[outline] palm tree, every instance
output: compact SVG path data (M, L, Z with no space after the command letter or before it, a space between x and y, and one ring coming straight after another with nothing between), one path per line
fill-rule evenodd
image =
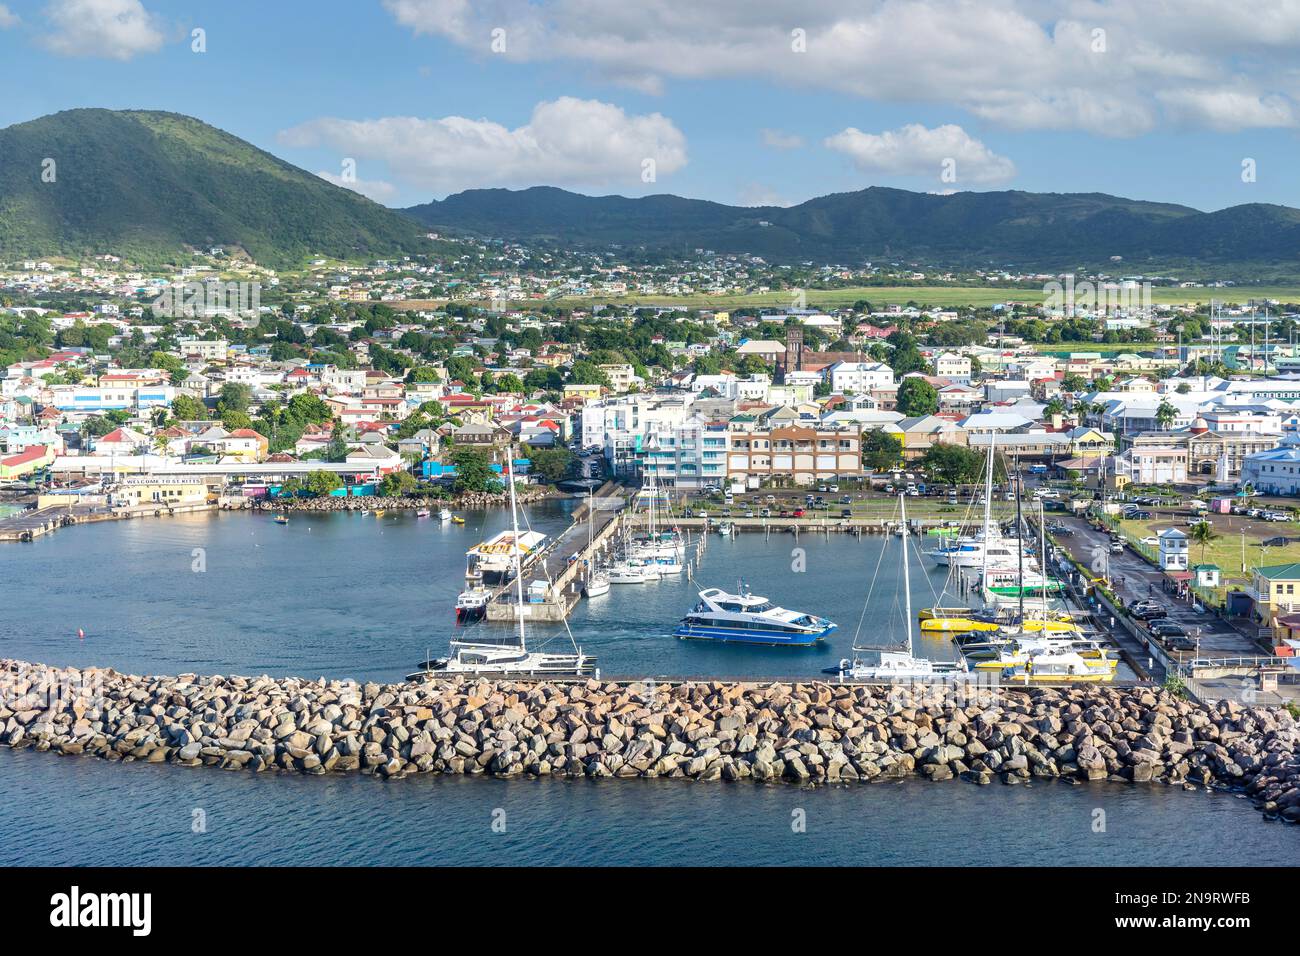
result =
M1166 398L1161 403L1157 409L1155 415L1155 419L1162 430L1169 430L1178 413L1176 407L1171 404Z
M1205 552L1208 545L1220 537L1213 529L1212 525L1207 521L1202 521L1192 527L1190 536L1192 541L1200 545L1201 551L1201 563L1205 562Z

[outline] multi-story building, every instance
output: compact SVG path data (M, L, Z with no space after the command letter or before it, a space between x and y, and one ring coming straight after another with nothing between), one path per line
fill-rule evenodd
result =
M124 386L93 387L85 386L56 386L52 388L52 405L61 411L99 412L113 410L138 410L171 405L177 390L169 385L153 385L144 387Z
M970 360L967 356L953 352L939 354L935 359L935 376L965 385L970 383L972 376L972 366Z
M708 421L698 415L693 415L669 429L649 435L641 447L640 458L642 474L655 476L659 486L692 489L710 485L720 485L727 476L727 457L730 435L726 423Z
M206 339L195 337L177 337L177 350L183 358L195 357L204 362L222 361L226 359L230 345L225 338L211 339Z
M691 407L692 396L684 393L666 394L641 394L586 403L581 410L581 441L584 448L600 447L616 476L636 475L641 470L648 437L670 436L678 426L693 414Z
M731 480L755 489L765 483L791 483L801 485L863 474L860 431L854 426L829 428L813 425L789 424L769 428L750 422L733 423L730 450L727 456L727 474Z
M892 368L883 363L837 361L824 371L833 392L867 395L876 390L890 387L896 384ZM787 382L791 381L791 375L787 373Z
M1276 448L1256 453L1245 458L1241 468L1240 481L1243 486L1249 484L1257 491L1268 494L1281 495L1300 495L1300 433L1289 433L1281 439Z

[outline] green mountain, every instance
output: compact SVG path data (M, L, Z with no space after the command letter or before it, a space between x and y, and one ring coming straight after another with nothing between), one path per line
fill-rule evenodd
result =
M700 247L728 253L751 253L779 262L808 260L852 263L867 259L918 259L958 265L986 264L1049 267L1108 264L1114 255L1128 261L1281 268L1300 272L1300 209L1251 203L1208 214L1180 205L1138 201L1101 194L1038 194L1019 191L969 192L941 195L878 187L816 198L792 207L739 207L662 195L633 199L616 196L589 197L546 186L515 191L496 189L471 190L406 210L422 222L447 232L592 248L615 246L661 254L687 254Z
M342 258L381 256L432 248L419 225L407 217L296 167L229 134L187 116L165 112L76 109L0 129L0 257L113 252L148 262L173 261L181 248L240 247L260 263L282 267L299 263L310 254ZM45 159L53 159L54 182L42 181Z

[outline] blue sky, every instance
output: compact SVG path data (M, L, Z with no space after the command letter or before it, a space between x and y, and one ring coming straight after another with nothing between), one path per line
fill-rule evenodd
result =
M593 194L666 192L730 203L790 202L876 184L923 190L1008 188L1060 192L1098 191L1213 209L1244 202L1300 203L1292 64L1300 42L1300 12L1282 1L1261 3L1249 18L1208 0L1106 2L899 0L781 4L764 0L610 3L599 0L367 0L180 2L153 0L5 0L0 5L0 71L8 95L0 101L0 126L77 106L166 109L193 115L309 170L343 181L345 159L355 160L355 187L389 205L408 205L473 186L557 185ZM192 52L191 30L205 30L207 52ZM1243 182L1242 162L1255 160L1255 182ZM644 182L645 160L654 160L654 181Z

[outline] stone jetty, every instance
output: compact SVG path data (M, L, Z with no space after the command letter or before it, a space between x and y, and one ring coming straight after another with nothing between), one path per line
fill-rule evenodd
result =
M419 496L415 497L351 496L323 496L315 498L281 499L268 500L260 505L263 509L279 511L323 512L341 512L365 510L387 510L447 507L453 510L470 510L504 506L509 507L509 498L507 494L469 492L455 497ZM534 503L555 496L552 488L530 487L516 492L520 504Z
M74 670L4 660L0 662L0 740L11 747L117 760L312 774L352 772L392 778L424 772L504 776L660 777L835 784L919 775L929 780L1015 784L1043 777L1244 790L1266 816L1300 823L1300 724L1284 709L1190 702L1155 688L1088 685L1075 688L923 687L787 682L558 682L457 679L385 684L317 679L223 676L134 676L107 669Z

